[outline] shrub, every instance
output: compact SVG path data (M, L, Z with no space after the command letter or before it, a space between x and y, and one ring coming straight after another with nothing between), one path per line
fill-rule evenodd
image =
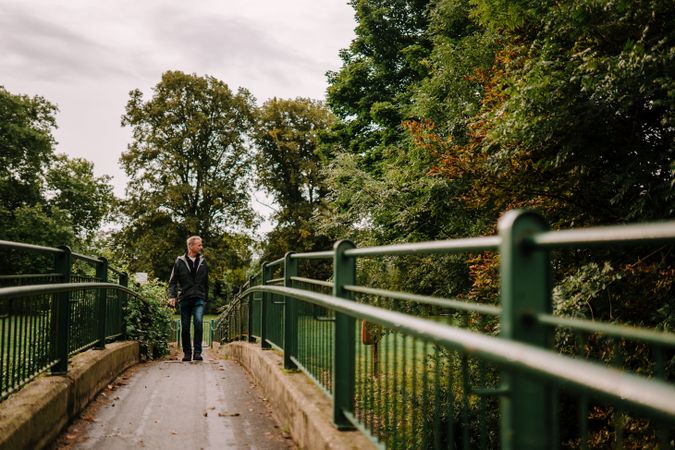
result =
M150 359L160 357L168 354L168 343L172 333L171 331L173 312L166 304L166 286L155 279L145 284L131 287L138 295L130 296L125 308L126 326L126 331L128 339L139 340L141 347L141 353Z

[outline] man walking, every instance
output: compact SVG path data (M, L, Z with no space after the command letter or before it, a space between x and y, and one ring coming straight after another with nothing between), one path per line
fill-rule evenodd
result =
M181 317L181 332L182 346L184 355L181 361L201 361L203 328L202 321L204 308L208 298L208 268L205 258L201 255L202 247L202 239L198 236L191 236L187 241L187 251L184 255L177 257L170 277L168 290L169 298L169 303L173 308L178 301ZM194 330L194 346L191 345L190 334L190 320L193 316Z

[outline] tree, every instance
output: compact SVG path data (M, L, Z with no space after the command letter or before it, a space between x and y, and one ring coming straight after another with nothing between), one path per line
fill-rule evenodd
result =
M74 231L81 237L98 229L101 223L110 211L113 205L113 194L109 176L95 177L93 173L93 163L81 158L70 159L65 155L56 155L53 160L46 175L47 195L47 201L49 205L67 211Z
M543 210L555 226L608 223L668 218L675 214L673 158L675 134L673 123L674 98L672 77L663 76L675 68L672 51L675 38L671 25L675 10L671 2L598 2L583 0L552 5L523 1L513 3L521 14L504 14L486 6L499 0L483 0L472 15L504 37L492 66L482 77L484 94L480 108L467 122L470 138L468 142L450 146L440 159L439 169L451 179L471 179L474 187L466 193L470 202L491 207L495 216L509 207L535 207Z
M200 234L207 244L226 232L254 225L255 215L250 206L249 179L251 160L247 142L247 134L252 123L254 99L247 90L240 88L235 95L224 82L208 76L202 77L177 71L167 71L154 89L153 97L146 102L139 90L132 90L122 121L122 126L130 126L133 131L133 141L121 158L121 163L130 180L126 190L127 196L123 209L129 220L118 238L132 254L139 247L145 250L143 258L137 258L132 269L151 271L158 277L167 276L176 253L184 251L186 238L191 234Z
M322 139L335 120L334 116L321 102L302 98L287 100L274 98L264 103L257 113L254 140L257 150L255 159L259 186L267 191L275 200L279 207L273 218L276 220L276 227L268 236L265 257L272 257L292 249L296 250L313 249L315 245L326 244L318 237L310 219L315 213L326 193L321 170L330 156L330 144L322 144Z
M39 96L31 97L11 94L0 85L0 198L3 207L10 211L22 205L30 205L41 201L42 176L52 157L54 141L51 130L56 127L54 115L57 110L56 106Z
M329 72L328 103L334 112L342 121L336 124L334 132L342 141L344 147L352 152L364 155L364 164L376 165L384 146L397 142L402 133L401 121L407 118L407 108L410 104L410 88L426 76L427 70L426 59L432 45L426 33L428 26L428 0L351 0L356 12L357 26L355 30L356 37L348 48L339 52L344 64L338 72Z
M0 225L0 238L44 245L70 245L76 247L83 245L82 240L90 238L99 227L114 201L108 176L98 177L93 176L93 164L83 159L69 159L66 155L54 155L52 129L57 125L54 117L57 107L40 96L31 97L12 94L0 86Z

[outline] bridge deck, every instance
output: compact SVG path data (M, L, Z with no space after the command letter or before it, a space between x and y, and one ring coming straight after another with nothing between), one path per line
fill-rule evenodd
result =
M203 362L181 363L177 358L138 365L123 375L94 401L91 407L62 435L56 449L95 449L99 450L139 448L150 449L197 449L220 448L255 449L294 449L293 442L285 437L274 420L259 388L253 384L244 370L234 362L221 359L207 351Z

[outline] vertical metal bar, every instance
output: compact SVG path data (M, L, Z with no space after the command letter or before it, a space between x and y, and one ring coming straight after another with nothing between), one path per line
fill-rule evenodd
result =
M68 361L69 323L69 305L72 293L69 291L57 294L53 294L52 301L52 330L51 328L53 359L57 361L50 372L54 375L63 374L67 373ZM61 274L63 283L69 283L71 278L72 268L72 251L68 246L61 247L63 253L55 255L55 272Z
M517 210L513 210L506 213L499 222L499 233L501 238L500 253L501 300L502 306L501 331L502 337L544 348L548 347L547 329L530 318L534 314L551 312L551 286L549 260L547 251L539 249L525 248L522 243L525 237L548 230L548 226L542 217L532 212ZM510 394L501 397L501 447L506 450L513 449L525 450L546 448L550 446L553 417L549 388L545 383L537 382L522 376L515 376L507 371L503 375L504 383Z
M393 372L390 369L389 351L388 346L385 342L385 336L390 337L390 333L382 334L381 343L384 350L383 361L383 366L381 374L381 378L384 384L384 417L382 421L383 425L383 430L382 434L386 444L391 435L390 416L390 403L394 401L394 393L390 391L390 387L389 378Z
M247 342L255 342L255 338L253 336L253 325L254 315L253 308L254 298L254 294L249 294L247 297L248 300L247 305L248 314L247 321ZM249 282L249 286L253 286L253 275L248 278ZM243 340L243 333L241 337Z
M654 377L661 380L666 381L666 376L664 350L661 345L653 345L651 349L654 356ZM657 437L662 448L668 448L669 442L669 434L667 425L662 422L655 422Z
M398 333L392 331L393 343L393 365L391 373L393 377L392 384L392 393L391 398L393 402L393 407L392 433L392 448L397 449L398 427L399 422L398 415L398 405L400 397L398 395L398 361Z
M470 382L468 358L467 353L462 353L460 358L461 362L462 390L462 410L461 414L462 420L462 448L466 450L469 449L470 437L469 412L469 402ZM463 328L468 328L469 320L467 312L464 312L462 316L463 320L462 325Z
M428 363L428 343L425 339L423 343L423 351L421 369L422 367L422 401L421 416L422 424L423 444L423 448L428 448L430 444L429 438L428 415L429 396Z
M455 408L454 403L454 387L453 378L454 380L453 372L452 361L457 359L452 357L452 353L449 352L448 356L447 379L447 400L448 404L447 409L447 447L451 449L455 449L454 434L454 412Z
M441 434L440 430L441 418L441 407L440 384L440 350L438 345L434 345L434 406L432 414L433 414L433 435L434 449L441 449Z
M487 449L487 436L486 409L486 400L484 394L478 397L478 419L480 447L481 450ZM478 359L477 363L478 373L478 385L482 387L485 386L486 379L485 372L485 363L482 359ZM478 318L478 325L481 333L485 333L485 322L484 317L481 313Z
M403 405L410 405L412 401L407 398L407 351L408 335L402 335L402 384L401 382L402 390L401 397ZM403 429L401 434L402 444L403 446L407 446L406 441L412 437L413 433L411 428L410 433L406 433L408 427L407 426L408 421L407 417L402 417Z
M119 305L121 317L120 324L120 330L119 330L122 335L121 339L124 340L126 339L126 315L124 312L126 311L128 300L128 293L120 290L120 305ZM127 273L125 271L119 275L119 284L124 287L128 288L129 277Z
M382 415L383 406L382 387L381 362L380 361L380 341L379 343L380 336L377 337L372 347L373 351L374 369L374 380L377 384L376 421L375 423L377 435L381 435Z
M417 338L413 336L412 341L411 372L412 382L411 391L412 412L411 433L411 437L413 440L413 446L418 447L416 440L418 434L417 428L418 406L417 377L417 370L418 366L417 357Z
M0 367L8 367L8 360L6 361L5 357L9 355L9 336L5 339L5 330L9 328L9 321L11 316L9 314L5 317L0 317ZM7 378L5 375L6 371L4 370L0 370L0 393L7 391L7 386L6 382ZM0 307L6 303L0 299ZM7 343L7 350L6 347L6 341Z
M261 309L261 349L268 349L272 347L267 340L268 336L268 311L270 307L271 297L269 293L262 292ZM265 286L272 277L272 268L263 263L261 270L261 285Z
M96 305L97 340L97 344L93 347L96 349L104 349L106 340L106 323L107 319L106 315L107 305L107 289L98 289ZM96 277L100 282L108 282L108 262L104 257L100 257L99 262L96 266Z
M297 304L296 300L291 297L284 297L285 304L284 311L285 318L284 323L284 369L291 370L297 369L296 364L291 359L292 356L297 358L298 338L298 329ZM291 277L297 276L298 272L298 264L297 260L291 258L292 252L287 252L284 257L284 287L293 287Z
M26 318L23 306L23 302L21 302L17 316L18 325L17 326L17 338L15 342L15 364L17 375L17 380L19 384L22 382L25 377L25 358L26 348L28 343L25 330L25 324Z
M579 398L578 409L578 422L579 432L580 450L588 450L588 422L587 418L588 416L589 400L587 394L581 394ZM578 344L578 354L581 358L585 358L585 339L583 335L579 333L574 333Z
M615 431L614 438L615 436L615 448L621 449L624 448L624 435L627 417L622 408L615 407L613 411L613 424ZM620 342L618 342L618 338L613 338L611 339L614 349L614 364L617 369L622 370L624 363L623 353L622 352Z
M354 428L343 412L353 413L354 407L354 385L355 319L345 314L335 312L335 329L333 355L334 359L333 404L333 420L337 428L341 430ZM356 272L355 257L347 257L344 253L347 249L356 248L351 241L343 240L337 242L334 247L334 277L333 296L350 300L354 299L350 292L344 291L344 286L356 284Z

